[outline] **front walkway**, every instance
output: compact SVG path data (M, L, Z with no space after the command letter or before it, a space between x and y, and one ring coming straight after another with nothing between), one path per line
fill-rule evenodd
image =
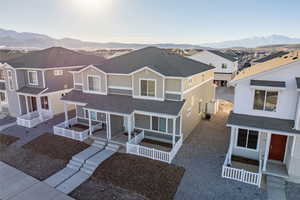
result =
M64 120L64 113L63 113L53 117L53 118L40 124L33 128L28 128L21 126L15 125L5 129L0 132L6 135L14 136L19 138L19 140L15 143L11 145L13 145L17 147L20 147L29 142L46 133L52 133L53 131L53 126L59 123ZM71 116L75 116L75 113L76 112L72 111L68 114Z
M34 178L8 165L0 161L0 199L3 200L42 200L40 199L47 200L74 200L72 198L42 182L41 182Z
M199 124L188 138L184 142L176 157L174 158L173 163L177 165L182 166L186 169L184 176L179 186L174 200L183 200L187 199L192 200L206 199L225 200L254 200L265 199L267 198L265 190L257 188L258 187L231 180L221 178L222 167L228 147L229 137L229 133L225 125L227 120L228 112L227 113L228 108L222 107L219 113L209 121L203 121Z

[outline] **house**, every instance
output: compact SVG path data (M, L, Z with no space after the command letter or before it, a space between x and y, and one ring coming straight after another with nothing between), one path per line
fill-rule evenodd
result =
M214 67L207 65L168 51L154 47L148 47L109 59L99 65L89 65L83 68L79 68L72 71L74 78L74 89L69 93L61 98L65 105L65 112L66 120L53 128L55 134L64 136L79 140L83 140L90 137L103 142L126 146L126 152L170 163L183 142L200 121L205 113L215 113L215 88L213 84L213 77ZM76 118L69 119L67 112L68 107L76 105Z
M236 74L238 70L238 59L232 55L230 54L224 53L220 51L216 50L203 50L188 57L195 60L215 67L214 82L219 86L227 86L228 83L233 79Z
M231 128L231 137L228 152L223 167L222 176L228 178L256 185L260 185L262 175L270 175L283 178L292 181L299 182L300 174L300 104L300 59L297 52L292 52L282 57L279 57L246 69L240 73L232 80L230 84L235 87L234 108L228 119L227 125Z
M252 66L253 65L265 62L273 59L278 57L282 57L289 53L290 52L284 51L279 51L277 52L273 52L266 56L263 56L262 58L251 61Z
M42 122L53 117L53 115L63 112L63 104L60 100L61 96L70 91L73 87L73 76L68 72L81 67L87 64L95 64L100 63L105 59L101 57L80 54L74 51L59 47L54 47L46 49L25 54L25 55L10 59L1 64L0 77L0 97L1 111L7 113L12 116L17 117L17 124L27 127L33 127Z

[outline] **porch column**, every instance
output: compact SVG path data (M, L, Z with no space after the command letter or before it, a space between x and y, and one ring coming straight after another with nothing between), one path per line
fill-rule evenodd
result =
M92 126L91 113L89 109L88 111L89 125L89 135L92 135Z
M108 131L108 138L110 141L111 137L111 118L109 112L108 115L108 123L107 127Z
M267 139L265 149L264 159L263 166L263 171L266 171L266 167L269 154L270 143L271 141L271 135L273 135L269 132L265 133L267 134Z
M68 106L65 102L64 104L64 108L65 118L65 127L68 127L69 125L68 112Z
M28 96L23 96L25 97L26 109L26 113L29 113L29 107L28 100Z
M42 120L41 109L42 109L41 105L41 101L40 96L38 96L36 97L37 103L37 112L39 113L39 117L41 121Z
M172 148L174 148L176 141L175 141L176 127L176 118L173 118L173 129L172 142Z
M131 139L132 125L132 119L131 115L128 115L127 117L128 121L127 119L128 126L127 124L128 134L128 141L132 140Z
M230 142L228 151L228 155L229 159L228 164L231 165L231 160L233 148L234 140L236 138L236 134L237 128L231 127Z

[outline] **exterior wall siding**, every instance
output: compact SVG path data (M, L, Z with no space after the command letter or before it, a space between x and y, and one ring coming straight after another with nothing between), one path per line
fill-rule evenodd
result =
M17 82L16 81L16 77L17 73L16 71L12 69L6 69L4 72L5 79L6 85L6 91L8 102L8 106L9 114L14 117L17 117L22 114L21 108L19 104L18 96L16 92L16 91L18 88ZM7 71L10 70L12 73L13 90L9 90L11 89L8 87L8 82Z
M209 70L209 71L202 73L197 74L193 76L189 79L184 79L183 82L183 91L185 91L197 85L202 83L202 82L210 80L208 79L213 79L214 75L214 71L213 70Z
M183 80L177 79L165 79L165 90L168 91L177 92L181 92L181 86L182 88L181 81Z
M131 96L132 94L132 90L118 89L113 88L109 88L108 91L109 94L113 94L126 95Z
M59 76L55 76L54 73L55 70L46 70L45 73L46 88L57 88L66 89L73 88L73 75L66 69L61 69L63 70L63 74Z
M135 114L134 117L135 121L135 125L137 128L150 129L150 116L138 114Z
M118 75L108 75L108 86L121 87L127 87L132 88L132 76Z
M173 100L180 101L181 99L181 95L175 94L166 93L165 95L165 99L169 100Z

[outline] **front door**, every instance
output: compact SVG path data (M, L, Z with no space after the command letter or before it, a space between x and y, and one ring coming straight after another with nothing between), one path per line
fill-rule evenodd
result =
M283 161L284 159L285 150L286 148L287 136L280 135L274 134L272 134L271 139L270 147L269 152L269 159L272 160Z
M36 97L30 97L31 99L31 112L37 111L37 104Z

